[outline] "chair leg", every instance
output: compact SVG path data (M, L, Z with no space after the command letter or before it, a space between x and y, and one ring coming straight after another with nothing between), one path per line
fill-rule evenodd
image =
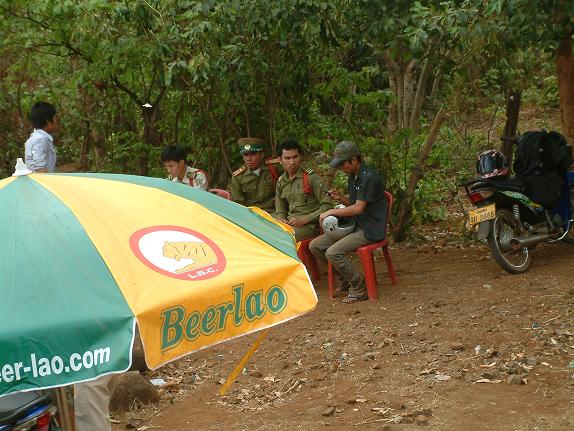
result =
M330 299L334 299L335 295L334 294L334 289L335 279L332 264L329 260L328 262L328 291Z
M382 247L382 248L384 256L387 266L389 276L391 280L392 285L396 285L398 282L389 251L387 246Z
M360 258L363 268L367 290L368 296L370 300L377 300L377 291L375 269L373 255L373 251L365 251L361 250L359 253Z

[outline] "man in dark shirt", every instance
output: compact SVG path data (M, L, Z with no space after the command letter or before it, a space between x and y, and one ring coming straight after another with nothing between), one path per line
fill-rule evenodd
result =
M350 303L367 299L367 292L363 273L355 269L348 254L355 251L358 247L385 239L387 204L383 182L377 172L362 161L360 150L354 142L344 141L337 144L331 166L342 170L348 177L348 188L349 196L344 196L336 190L329 191L332 197L342 203L344 207L331 209L320 214L320 221L330 215L337 217L354 217L355 223L355 230L337 241L333 240L324 234L313 240L310 244L310 250L315 256L325 263L329 260L335 269L339 283L339 290L349 292L343 303Z

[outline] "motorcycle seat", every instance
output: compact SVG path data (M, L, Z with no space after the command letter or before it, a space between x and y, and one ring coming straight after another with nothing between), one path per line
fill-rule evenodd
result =
M47 394L43 395L34 391L29 392L20 392L7 395L0 397L0 426L13 424L17 420L28 410L34 406L50 404L52 398Z
M519 177L504 177L500 178L496 178L488 179L488 182L492 183L496 187L501 190L518 192L521 193L525 193L526 189L526 183L523 178Z

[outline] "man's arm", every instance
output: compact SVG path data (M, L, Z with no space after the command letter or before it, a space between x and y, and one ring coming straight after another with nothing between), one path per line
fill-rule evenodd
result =
M32 161L30 168L35 172L48 172L47 167L47 157L48 145L47 138L41 137L32 142L30 146L30 153Z
M242 190L241 189L238 178L236 176L232 176L230 183L230 190L231 196L233 201L242 205L245 205L245 196Z
M312 213L302 218L304 219L304 225L312 222L318 222L320 214L332 208L333 206L333 202L326 193L326 189L323 184L320 178L317 174L310 174L309 180L313 191L313 194L319 203L318 209Z
M209 187L209 182L207 174L203 171L199 169L196 173L194 181L197 188L199 188L205 191L208 191Z
M281 197L281 188L278 181L276 189L275 202L275 214L276 212L275 218L280 221L286 222L288 217L289 206L287 201Z
M347 217L352 217L363 213L368 203L367 201L358 200L352 205L350 205L343 208L336 208L330 209L320 214L320 223L326 217L330 215L336 216Z

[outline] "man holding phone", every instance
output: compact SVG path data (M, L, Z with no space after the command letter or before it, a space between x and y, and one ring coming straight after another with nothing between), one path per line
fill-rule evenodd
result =
M310 252L324 263L331 262L337 274L340 291L348 291L348 295L342 302L351 303L368 299L366 286L363 273L355 269L348 255L360 246L385 239L387 204L383 182L377 172L363 162L359 147L352 141L341 141L336 147L331 166L342 170L348 177L348 197L335 190L329 190L330 196L342 203L345 207L330 209L321 213L319 217L320 221L330 215L337 217L355 217L355 230L337 241L333 240L324 234L314 239L310 244Z

